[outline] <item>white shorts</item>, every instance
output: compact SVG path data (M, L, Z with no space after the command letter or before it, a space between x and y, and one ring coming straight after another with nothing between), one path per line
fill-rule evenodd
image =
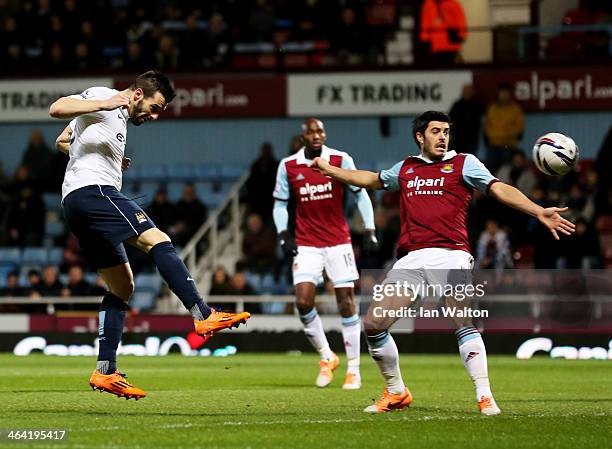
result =
M352 244L348 243L330 247L321 248L305 246L298 246L298 254L294 257L293 264L293 281L294 285L305 282L309 282L317 285L322 277L323 270L325 270L329 279L332 281L334 288L353 287L354 283L353 281L359 278L358 272L353 251Z
M394 264L393 269L472 269L474 265L474 259L472 255L462 250L456 250L441 248L423 248L423 249L412 251L400 259Z
M471 285L471 271L474 265L474 259L472 255L464 251L441 248L425 248L410 252L395 263L391 271L387 273L383 284L407 283L416 287L415 292L419 297L432 296L438 296L434 293L422 294L418 292L436 292L445 290L446 286ZM429 290L418 287L432 286L436 287Z

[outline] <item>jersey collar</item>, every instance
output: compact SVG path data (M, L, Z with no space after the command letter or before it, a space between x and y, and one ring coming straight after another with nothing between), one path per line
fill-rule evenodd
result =
M128 121L130 117L129 118L129 113L127 108L123 107L119 109L120 113L126 121Z
M305 147L302 147L297 153L297 163L299 164L303 164L310 165L312 161L311 159L307 159L305 155ZM325 160L329 162L330 158L330 148L324 145L323 144L320 157Z
M443 157L442 161L449 159L456 156L458 154L453 150L448 150L444 157ZM429 159L420 154L420 155L414 157L418 158L428 163L430 163L434 162ZM438 161L434 161L436 162L440 162Z

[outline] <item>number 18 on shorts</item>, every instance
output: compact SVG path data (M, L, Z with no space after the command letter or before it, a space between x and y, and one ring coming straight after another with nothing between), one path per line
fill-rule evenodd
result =
M354 286L353 281L359 278L352 246L350 243L329 247L320 248L305 246L298 246L298 253L293 262L293 281L294 285L305 282L310 282L317 285L325 269L327 275L332 282L335 288L350 287Z

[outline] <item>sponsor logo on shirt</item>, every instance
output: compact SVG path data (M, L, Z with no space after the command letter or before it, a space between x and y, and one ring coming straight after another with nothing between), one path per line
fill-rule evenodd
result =
M407 196L420 195L442 195L444 191L443 190L429 189L426 188L433 187L444 187L445 177L423 179L417 176L415 178L408 181L406 185L408 189Z
M301 173L300 173L296 176L295 180L298 181L300 181L305 179L304 175Z
M116 137L119 142L124 142L125 138L122 133L117 133Z
M331 181L323 184L313 184L307 183L299 188L300 199L302 202L309 201L313 201L332 198L333 197L332 190L333 186Z

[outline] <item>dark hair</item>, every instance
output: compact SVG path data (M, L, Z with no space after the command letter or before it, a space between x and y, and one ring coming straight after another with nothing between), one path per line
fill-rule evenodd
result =
M502 82L498 83L497 87L497 91L503 91L503 90L512 92L512 86L509 82L505 81Z
M417 132L424 134L428 126L431 121L437 121L449 123L449 126L452 125L449 115L443 112L439 111L426 111L415 118L413 122L413 137L417 145L420 145L416 137Z
M166 102L169 103L175 98L176 94L174 89L168 77L161 73L155 70L150 70L138 76L131 85L129 89L134 90L138 88L142 88L145 98L151 98L156 92L160 92L163 96Z

